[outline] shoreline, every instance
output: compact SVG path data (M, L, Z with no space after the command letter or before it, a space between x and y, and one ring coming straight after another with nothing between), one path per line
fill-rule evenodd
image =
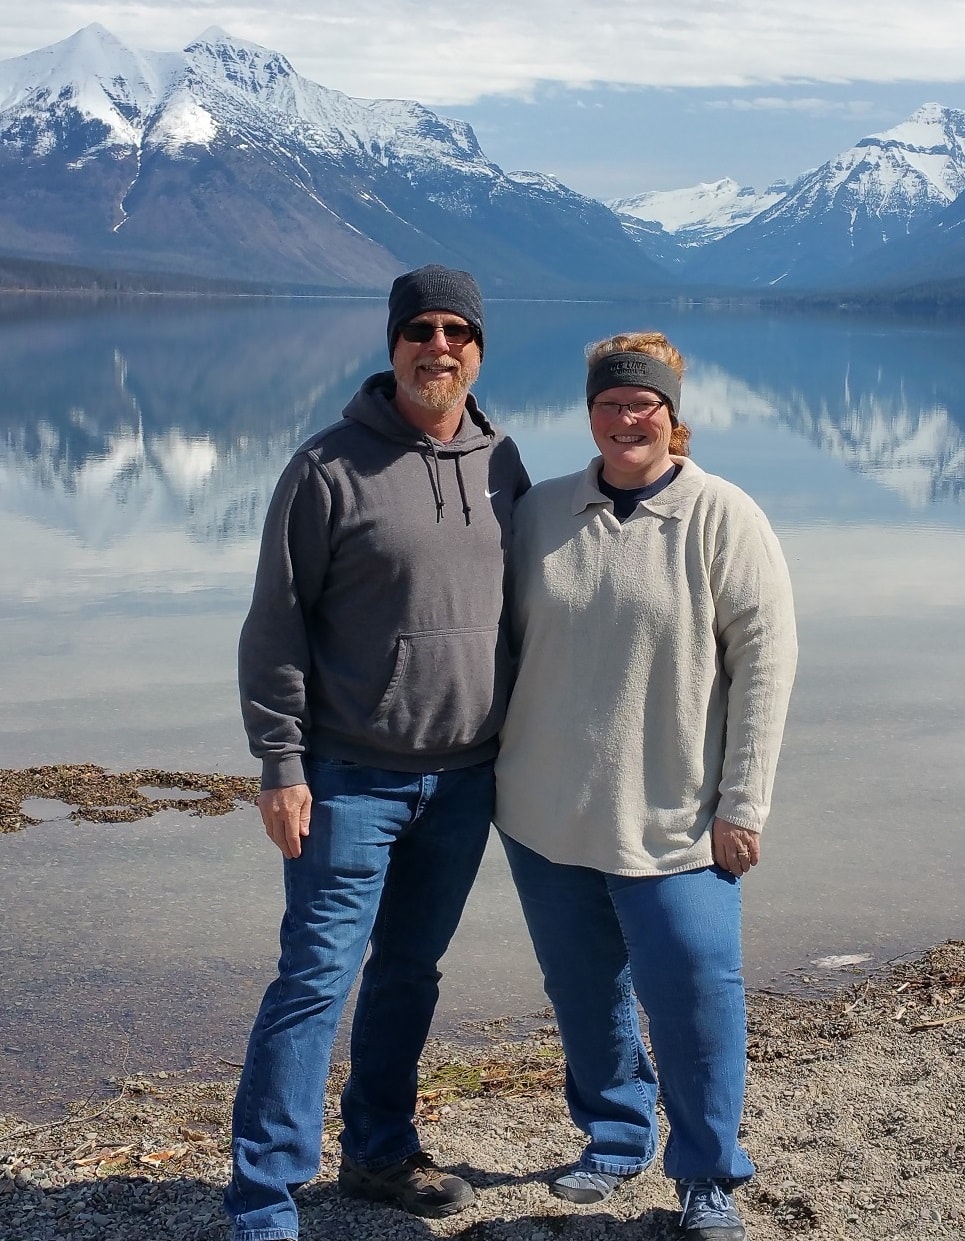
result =
M742 1138L759 1167L756 1179L737 1196L752 1241L780 1241L799 1236L820 1239L962 1238L965 1230L965 941L947 941L914 960L900 960L822 996L749 993L748 1087ZM460 1236L470 1241L548 1241L552 1237L660 1241L677 1236L674 1189L655 1166L596 1208L575 1208L548 1196L546 1174L577 1159L582 1138L566 1117L561 1090L563 1063L554 1026L547 1023L520 1034L511 1019L478 1024L479 1047L432 1039L423 1058L419 1132L440 1163L465 1175L478 1191L475 1204L450 1220L427 1221L384 1207L342 1199L335 1188L338 1087L345 1065L333 1067L321 1174L299 1194L303 1238L349 1241L389 1235L400 1241ZM0 1235L21 1241L195 1241L229 1236L220 1211L220 1195L229 1165L228 1118L236 1068L228 1080L196 1082L188 1073L141 1074L121 1082L113 1100L74 1105L65 1119L30 1126L14 1116L0 1117Z

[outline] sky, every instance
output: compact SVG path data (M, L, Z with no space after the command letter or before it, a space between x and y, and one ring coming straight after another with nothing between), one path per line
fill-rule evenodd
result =
M300 75L359 98L412 98L442 114L470 121L487 156L506 170L526 169L550 173L578 191L605 200L708 182L727 176L760 191L777 180L792 180L868 135L890 129L927 101L965 110L965 22L958 0L763 0L678 0L660 7L636 0L480 0L476 6L429 0L289 0L275 8L277 0L47 0L25 6L21 0L0 0L0 59L17 56L58 41L95 21L136 49L176 50L212 26L283 53Z

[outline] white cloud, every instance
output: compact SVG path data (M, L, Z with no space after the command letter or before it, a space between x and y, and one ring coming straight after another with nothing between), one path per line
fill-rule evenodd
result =
M359 0L348 6L328 0L293 0L277 8L263 0L221 3L216 0L112 0L55 0L25 9L11 0L0 0L0 57L16 55L57 40L96 20L136 47L177 48L212 24L286 54L299 72L324 84L361 97L414 97L430 105L466 104L486 93L527 91L538 80L560 81L572 86L603 82L685 87L744 86L774 82L958 80L962 75L965 29L958 0L922 0L915 6L896 0L786 0L770 9L755 0L681 0L674 9L641 14L638 0L611 0L604 11L588 2L493 0L472 10L433 0Z
M823 118L834 115L858 118L874 113L875 105L869 100L834 100L816 97L792 97L760 96L751 99L739 98L709 101L705 106L714 110L729 110L741 112L783 112Z

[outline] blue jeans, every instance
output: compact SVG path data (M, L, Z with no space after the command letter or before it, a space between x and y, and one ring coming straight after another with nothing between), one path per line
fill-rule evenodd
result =
M639 1034L636 997L646 1013L670 1130L664 1156L664 1172L674 1180L712 1179L732 1188L753 1176L754 1166L738 1142L746 1069L746 1009L741 967L740 886L737 879L716 867L658 877L619 877L582 867L556 864L503 834L503 842L550 1000L555 1010L566 1060L566 1097L573 1121L590 1139L579 1162L584 1168L618 1174L644 1169L657 1151L656 1076Z
M225 1193L225 1208L234 1225L234 1241L270 1241L297 1236L298 1219L292 1192L317 1174L320 1162L325 1084L338 1021L371 940L371 949L358 994L351 1036L352 1071L342 1097L342 1149L355 1162L375 1170L403 1159L421 1149L414 1125L418 1064L438 997L439 962L456 928L486 844L493 807L493 764L489 762L460 770L425 775L381 770L339 761L307 761L306 774L313 798L309 837L303 839L301 857L284 862L286 908L281 927L279 973L266 992L251 1034L233 1112L233 1177Z

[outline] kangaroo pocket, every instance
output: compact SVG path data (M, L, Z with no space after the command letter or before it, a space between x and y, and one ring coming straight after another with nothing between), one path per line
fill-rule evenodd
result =
M509 680L509 657L501 632L496 626L438 630L403 634L398 639L394 669L378 707L371 718L368 731L372 740L395 749L402 745L424 752L443 752L484 742L497 733L504 718Z

